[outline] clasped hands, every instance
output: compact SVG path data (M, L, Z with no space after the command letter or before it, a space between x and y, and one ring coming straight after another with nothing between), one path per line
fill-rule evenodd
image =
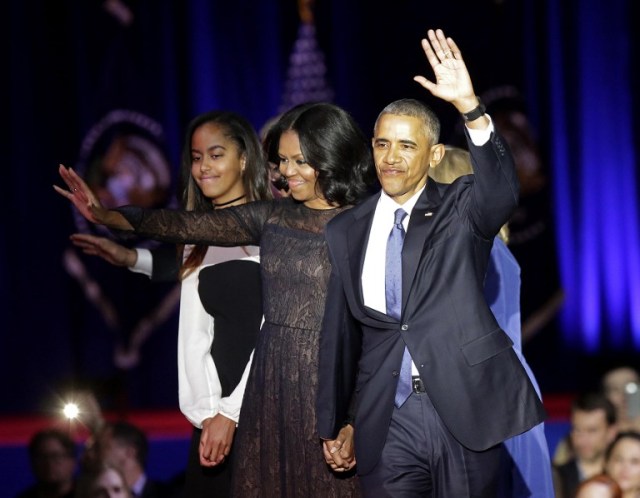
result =
M350 470L355 467L356 463L354 448L353 425L346 425L340 431L335 440L324 440L322 443L324 457L326 462L334 472L344 472Z

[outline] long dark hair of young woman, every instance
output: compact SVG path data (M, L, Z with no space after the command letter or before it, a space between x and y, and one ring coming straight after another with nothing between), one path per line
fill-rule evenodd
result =
M205 124L216 124L224 130L225 135L237 145L239 154L246 156L245 167L242 178L244 190L248 201L263 200L272 198L266 159L256 132L251 124L243 117L236 113L228 111L212 111L199 115L190 122L186 132L181 155L181 165L182 205L184 209L189 211L208 210L213 209L212 201L202 193L191 174L192 155L191 150L192 137L196 130ZM207 245L196 245L182 264L180 273L183 278L201 264L208 249ZM180 260L182 259L182 250L179 250Z

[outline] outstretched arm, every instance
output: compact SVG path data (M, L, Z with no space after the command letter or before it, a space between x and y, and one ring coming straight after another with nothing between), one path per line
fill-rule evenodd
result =
M459 48L452 38L445 36L442 30L428 30L428 39L423 39L421 43L426 56L434 72L435 83L422 76L415 76L414 80L420 84L435 96L453 104L461 114L470 112L480 104L474 91L470 76ZM484 129L490 124L487 116L482 116L475 120L467 122L469 128Z
M137 261L137 254L136 250L128 248L116 242L105 237L101 237L88 234L78 233L70 235L70 238L73 244L78 247L86 254L100 257L114 266L133 267Z
M106 209L102 206L97 197L84 181L73 169L60 165L59 168L59 173L69 190L53 185L54 189L61 195L71 201L81 214L89 221L96 224L102 224L114 229L129 231L134 229L125 218L119 212Z
M60 165L59 171L68 189L53 186L56 192L71 201L83 216L92 223L102 224L114 230L125 231L134 231L140 236L173 243L199 244L225 246L259 245L264 225L273 210L274 204L266 201L253 202L223 210L183 211L164 209L145 209L134 206L123 206L112 210L106 209L101 205L97 197L85 182L71 169Z

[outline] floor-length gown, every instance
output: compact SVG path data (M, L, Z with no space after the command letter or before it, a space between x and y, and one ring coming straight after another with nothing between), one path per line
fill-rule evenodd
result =
M319 337L330 270L330 265L323 233L326 223L343 209L315 210L289 199L272 201L261 201L206 213L159 210L144 210L129 207L120 209L139 234L173 242L201 243L213 245L260 245L265 322L259 334L241 411L234 452L233 481L233 495L239 498L260 497L343 497L360 496L356 477L333 473L324 461L321 445L316 429L315 407L317 387Z

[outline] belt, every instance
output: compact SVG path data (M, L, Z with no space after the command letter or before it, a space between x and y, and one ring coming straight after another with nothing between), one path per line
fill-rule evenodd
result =
M419 376L412 376L412 389L413 393L419 394L426 393L426 388L425 390L424 384L422 380Z

